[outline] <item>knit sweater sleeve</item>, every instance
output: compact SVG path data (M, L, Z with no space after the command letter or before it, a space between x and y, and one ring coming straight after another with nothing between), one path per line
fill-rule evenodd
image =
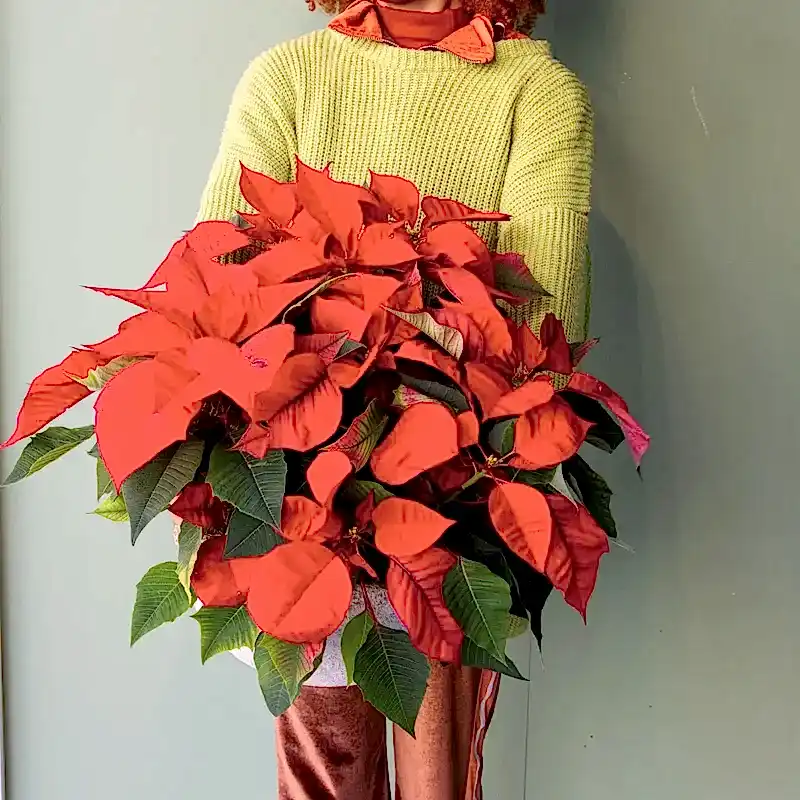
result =
M197 222L214 219L229 220L235 212L253 212L252 208L244 201L239 188L240 164L281 181L290 180L297 146L294 119L294 95L291 78L282 58L282 52L279 48L263 54L251 63L236 88L227 117L218 153L202 196Z
M587 240L593 146L593 123L591 107L585 88L570 71L550 59L546 69L540 69L523 88L516 107L509 164L501 199L501 209L512 216L512 221L500 226L498 251L519 253L524 256L533 275L552 296L534 299L518 312L537 329L546 313L553 312L563 321L569 341L581 341L587 336L590 278L587 263Z

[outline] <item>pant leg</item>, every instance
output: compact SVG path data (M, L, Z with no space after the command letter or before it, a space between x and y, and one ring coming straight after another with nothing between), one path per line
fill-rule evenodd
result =
M294 705L276 720L276 735L279 791L278 800L389 800L390 795L387 762L386 725L384 717L364 701L358 688L330 688L304 687Z
M483 743L495 707L500 676L495 673L474 668L432 664L428 688L416 725L416 740L395 726L394 733L396 772L396 800L482 800Z

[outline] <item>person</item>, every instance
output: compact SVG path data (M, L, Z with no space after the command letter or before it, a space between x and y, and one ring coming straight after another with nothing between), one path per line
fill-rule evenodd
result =
M552 310L563 322L570 341L583 341L586 331L589 288L586 253L592 155L592 113L585 89L575 76L552 57L547 43L524 36L544 9L544 0L363 0L353 1L317 0L325 11L339 12L325 29L275 47L252 62L235 91L217 156L202 198L198 220L231 219L236 212L250 211L239 191L240 163L284 182L292 178L296 157L317 170L329 165L334 179L365 184L371 171L401 176L414 182L423 193L452 198L476 209L506 211L513 219L500 225L478 224L476 229L493 250L520 253L548 295L531 301L521 313L534 327ZM385 720L346 681L334 643L329 641L320 675L313 675L292 708L276 721L280 800L386 800L390 797ZM497 697L498 675L455 665L434 665L413 738L395 729L396 797L400 800L476 800L481 797L482 745Z

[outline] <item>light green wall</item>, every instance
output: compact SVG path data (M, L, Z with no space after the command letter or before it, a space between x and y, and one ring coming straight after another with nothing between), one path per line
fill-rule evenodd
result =
M95 341L113 329L126 311L125 305L93 296L79 285L139 286L178 234L191 225L235 83L250 58L272 44L319 24L296 0L5 0L0 23L4 77L0 275L0 341L3 427L6 431L31 375L63 357L69 345ZM271 800L275 795L272 723L249 669L226 657L200 667L196 624L187 619L128 650L127 640L135 583L151 564L174 556L168 525L154 526L132 551L126 530L85 514L92 506L92 464L79 452L31 481L2 493L2 554L8 800L228 800L235 797ZM89 418L89 406L71 418L83 422Z
M527 800L718 800L789 800L800 795L797 666L800 662L794 468L798 436L794 325L800 294L795 247L800 194L792 152L800 115L794 83L800 67L800 10L780 0L754 10L742 0L556 0L542 31L553 35L557 53L589 83L597 109L598 155L593 231L596 271L594 331L605 339L590 366L625 393L656 439L640 486L623 455L602 465L620 493L617 514L634 556L616 548L607 560L587 627L555 601L546 618L545 671L535 667L531 689ZM2 416L7 424L33 371L58 360L68 344L96 340L117 322L124 308L82 292L77 284L135 285L193 215L234 82L251 55L317 24L299 0L37 0L5 0L0 27L3 69L0 235L0 353ZM91 498L91 468L79 456L2 495L2 567L9 800L165 800L173 798L275 797L271 722L244 667L221 657L200 668L195 631L188 621L128 651L126 636L133 586L149 564L172 555L168 530L153 529L132 552L124 532L84 514ZM521 800L526 690L507 684L487 750L487 800Z
M6 432L31 375L63 357L70 345L102 339L119 321L126 308L81 290L79 285L137 286L151 272L175 237L190 225L215 151L233 87L250 58L274 44L325 23L324 17L309 15L302 0L105 0L101 5L93 0L7 0L0 31L7 65L2 111L2 202L0 206L0 324L1 414ZM187 619L128 650L127 634L135 584L150 564L175 557L168 529L155 524L131 551L126 531L90 515L93 485L90 459L78 454L2 495L2 558L8 800L210 800L238 796L272 800L276 795L273 727L252 673L231 658L218 658L201 668L196 624ZM500 701L500 718L487 745L486 786L490 797L519 797L523 790L527 684L505 686ZM515 657L524 665L529 653L527 643L517 641ZM91 411L88 405L70 417L85 424Z
M627 396L655 438L641 487L623 456L609 473L621 495L617 505L624 537L636 550L635 556L616 549L605 565L586 628L556 603L546 618L545 671L532 684L527 800L752 800L791 800L800 796L800 692L797 676L800 665L800 535L797 511L796 465L800 436L800 373L797 367L800 184L795 154L800 126L800 8L793 2L726 0L555 0L546 27L559 55L588 82L596 108L598 148L592 239L597 277L593 331L604 339L591 366Z

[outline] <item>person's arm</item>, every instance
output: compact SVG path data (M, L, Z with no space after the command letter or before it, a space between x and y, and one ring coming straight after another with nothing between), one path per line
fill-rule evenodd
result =
M552 296L535 299L521 309L521 314L537 331L546 313L553 312L563 323L569 341L583 341L588 333L589 277L587 263L587 241L593 147L592 111L585 88L575 76L560 64L551 63L532 78L521 94L516 109L509 165L501 200L501 210L513 216L511 222L500 225L498 252L515 252L523 255L533 275Z
M297 147L294 112L294 94L291 77L283 62L282 49L278 48L262 55L252 62L239 82L233 97L222 137L220 148L203 194L196 222L211 220L230 220L235 212L253 212L244 200L239 189L240 163L280 181L289 181L292 176Z

